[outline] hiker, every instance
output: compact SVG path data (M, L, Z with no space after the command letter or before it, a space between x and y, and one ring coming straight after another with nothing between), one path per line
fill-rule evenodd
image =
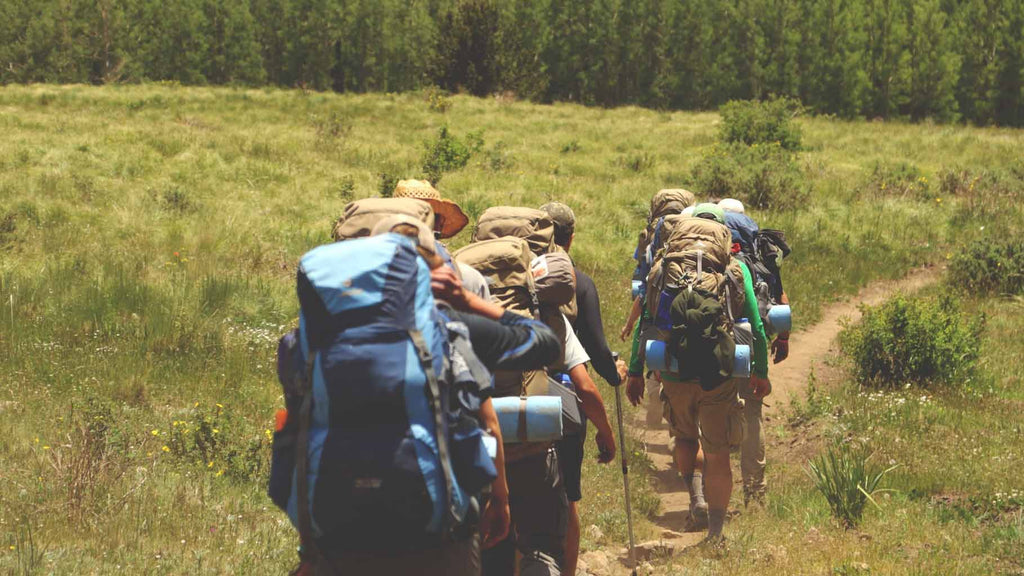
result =
M645 229L640 233L633 257L637 263L633 277L634 290L640 294L634 294L633 304L626 322L620 333L620 340L625 341L631 337L636 323L640 318L647 277L658 252L668 235L665 224L669 217L690 212L695 204L695 195L686 189L661 189L652 197ZM646 421L648 427L657 425L662 419L662 408L658 392L661 384L653 374L649 374L646 380L648 395Z
M462 289L453 270L446 267L424 218L393 210L400 215L378 222L377 236L349 249L346 241L333 254L345 260L345 270L331 265L332 248L322 247L306 255L299 273L304 332L317 323L327 330L338 330L310 312L317 308L311 290L322 291L333 281L344 287L346 274L359 279L360 292L318 301L344 307L346 297L356 313L336 337L344 341L347 330L362 332L348 347L320 360L316 365L331 393L318 402L327 402L330 412L311 419L345 417L366 423L346 430L377 430L397 424L391 415L371 420L373 410L383 410L404 396L403 418L446 413L450 437L432 433L429 417L419 429L437 440L438 452L425 459L426 452L394 453L374 436L365 437L372 452L359 452L356 444L345 443L345 422L329 422L326 439L310 431L310 453L320 455L310 486L313 508L303 521L303 500L293 501L290 470L303 469L287 457L287 448L296 444L293 418L288 418L276 436L270 493L276 504L287 510L303 535L303 561L298 574L372 573L403 574L479 574L481 538L485 547L505 538L509 527L508 491L505 476L500 428L491 402L489 369L532 368L551 364L561 352L553 333L540 323L510 314ZM387 336L378 341L373 336L397 323L419 322L431 316L425 307L436 301L430 292L437 296L438 313L430 323L443 319L450 343L447 353L436 337L445 333L427 323L416 346L424 363L422 344L433 349L432 367L443 366L437 382L430 382L427 405L409 395L418 380L407 368L396 373L392 361L368 367L368 358L387 359L392 348L406 345ZM358 471L361 462L379 452L385 459L376 466L400 466L384 476L385 480L348 482L337 476L335 459L355 449L344 468ZM425 509L418 504L424 493L402 483L411 474L422 473L430 494L435 493L428 478L437 477L439 468L445 470L436 486L449 488L448 499L440 498L425 534L421 523ZM288 398L295 371L302 375L306 369L298 344L279 357L279 372ZM493 463L483 454L478 425L495 437L498 446ZM366 345L375 346L347 368L332 372L328 362L344 367L345 356ZM360 297L383 287L381 308L360 306ZM381 382L396 381L407 390L398 396L382 395ZM431 270L428 278L420 274L404 254L423 260ZM390 283L414 278L427 292L417 288L410 292ZM394 254L386 276L374 260L380 254ZM377 375L360 382L344 382L353 370ZM415 252L406 251L395 233L414 238ZM367 406L368 393L380 397L366 415L352 410ZM480 511L481 493L493 478L490 495ZM297 332L282 338L282 349L287 351L286 340L298 341ZM344 310L330 313L337 323L347 317ZM436 361L439 353L451 354L452 363ZM407 500L379 500L386 494L401 496ZM291 444L278 436L287 430L292 434ZM403 311L409 305L418 306L415 315ZM289 412L301 413L289 399ZM437 520L446 528L438 535ZM416 205L401 206L417 213ZM338 488L325 493L324 485ZM437 431L445 420L436 419ZM314 437L320 447L313 452ZM377 501L379 508L366 508ZM404 295L416 294L403 302Z
M789 301L782 284L777 265L772 266L762 262L755 244L759 242L768 242L773 239L763 239L759 227L745 212L745 206L738 199L726 198L717 203L725 212L726 223L732 232L734 256L740 258L753 273L760 285L756 290L759 312L763 324L768 307L775 302L788 305ZM765 435L763 427L763 399L753 394L749 385L740 385L740 395L744 400L746 432L741 449L741 471L743 482L745 504L762 500L766 490L765 476L766 462ZM770 346L773 363L779 363L786 359L789 353L789 330L775 334Z
M584 354L573 354L578 362L570 362L570 349L568 343L566 350L566 363L571 372L573 366L582 365L578 378L582 381L590 381L584 362L591 361L596 371L612 386L619 386L625 378L626 367L623 361L615 359L605 338L597 289L592 279L575 265L577 315L572 327ZM563 566L565 574L575 574L579 553L580 529L578 502L582 499L581 482L581 473L586 435L586 425L579 436L573 436L559 442L558 446L570 509L568 531L566 539L566 558ZM575 214L569 206L556 202L550 202L540 207L550 216L555 226L553 242L568 254L575 236ZM600 404L601 420L607 421L601 396L595 386L591 394L596 396L595 404Z
M724 212L714 204L698 204L692 216L680 222L667 242L666 256L655 263L651 276L660 284L648 286L644 315L634 332L633 350L627 382L627 396L637 406L644 396L645 384L643 377L645 358L641 346L644 334L668 338L665 347L678 362L676 370L662 369L659 373L664 411L674 442L674 461L690 493L692 518L701 521L706 509L708 530L706 543L714 544L723 541L722 529L732 490L729 450L741 444L743 429L742 401L738 396L738 377L733 377L734 340L726 328L741 300L743 315L756 316L749 273L740 262L731 260L730 234L725 225ZM762 397L770 391L767 375L767 348L763 330L758 331L752 320L753 359L750 386L755 396ZM669 279L686 284L691 289L669 292ZM703 475L695 469L700 447L705 455Z
M530 394L531 389L547 395L555 387L566 391L566 399L597 426L598 462L611 462L616 452L615 442L600 394L585 368L589 358L572 329L567 313L575 317L576 276L572 262L553 242L554 226L547 214L540 210L515 207L492 207L482 213L473 236L477 242L456 253L456 260L474 262L491 281L495 297L505 299L523 314L538 316L564 340L564 355L551 374L502 374L504 394ZM511 506L515 533L507 541L484 555L484 572L489 576L512 573L516 548L523 554L520 574L574 574L579 546L566 546L567 536L574 527L578 534L578 520L574 523L567 497L578 500L582 446L585 439L584 418L580 418L579 429L566 434L556 443L554 451L542 456L531 455L511 463L510 470L523 472L510 481L514 500L518 492L528 494ZM529 277L521 273L528 269Z
M443 198L438 190L427 180L408 179L399 181L392 195L393 198L413 198L427 202L433 210L435 216L434 225L434 236L441 240L449 239L457 234L468 224L469 219L459 205L452 200ZM490 299L489 291L482 275L470 267L463 264L457 264L457 271L462 281L464 287L472 291L486 301Z

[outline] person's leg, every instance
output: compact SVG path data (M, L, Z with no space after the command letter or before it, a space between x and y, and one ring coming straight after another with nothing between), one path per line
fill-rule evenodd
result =
M757 500L761 499L766 491L765 476L766 463L765 442L765 435L763 427L763 403L761 399L754 396L749 385L749 380L745 380L739 387L740 396L745 402L744 408L745 430L744 437L741 447L741 471L744 489L744 500L746 505L752 499Z
M519 571L520 576L536 574L559 574L564 561L564 549L567 529L568 503L562 482L556 450L551 450L545 453L527 457L506 467L512 501L512 520L516 528L517 548L523 554Z
M562 567L564 574L575 574L578 562L581 531L578 509L578 502L582 499L581 482L582 465L584 456L587 428L585 418L579 435L567 437L557 443L558 458L565 492L568 502L568 510L567 527L564 548L564 562Z
M736 380L729 380L713 390L703 393L699 402L699 418L702 446L705 458L705 494L708 504L708 540L716 540L722 537L722 530L732 491L732 474L730 460L730 450L740 446L743 436L743 401L738 397Z
M680 474L689 493L691 518L699 523L705 522L707 514L707 505L704 500L702 468L703 462L698 443L699 433L697 422L697 405L696 401L699 396L700 388L692 383L670 383L663 386L661 395L664 406L664 416L669 425L674 442L672 447L675 466Z
M663 413L662 400L660 392L661 384L656 375L652 372L645 378L646 416L646 422L648 429L660 424Z
M575 574L578 562L581 532L577 501L569 501L568 506L568 518L564 554L563 573L568 574Z

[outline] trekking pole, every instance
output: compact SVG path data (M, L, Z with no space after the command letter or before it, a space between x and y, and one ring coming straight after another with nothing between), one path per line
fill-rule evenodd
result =
M632 576L637 576L637 564L635 550L629 484L627 452L623 421L623 414L621 396L621 382L620 385L614 387L615 395L617 421L618 425L622 472L623 473L625 506L627 521L629 544L629 554L632 570Z

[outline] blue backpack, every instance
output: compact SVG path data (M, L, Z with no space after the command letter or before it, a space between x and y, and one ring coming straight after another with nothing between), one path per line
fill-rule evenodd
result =
M466 352L466 342L457 340L459 330L449 331L446 317L437 308L431 291L429 271L410 239L393 233L320 246L302 257L298 273L298 294L301 308L299 328L294 336L283 338L279 350L279 370L289 414L284 428L275 434L269 493L274 502L285 510L301 534L303 546L331 550L390 551L437 546L470 524L477 507L475 495L497 476L477 422L466 414L457 392L459 372L452 367L453 347ZM463 373L462 377L490 377Z

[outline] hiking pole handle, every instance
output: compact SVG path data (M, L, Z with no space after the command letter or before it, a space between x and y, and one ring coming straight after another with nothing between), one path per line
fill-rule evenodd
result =
M621 385L614 388L616 404L616 409L620 448L621 463L624 485L624 496L629 542L629 554L632 570L632 575L636 576L636 572L637 564L636 559L632 518L629 483L627 449L625 440L621 394Z

